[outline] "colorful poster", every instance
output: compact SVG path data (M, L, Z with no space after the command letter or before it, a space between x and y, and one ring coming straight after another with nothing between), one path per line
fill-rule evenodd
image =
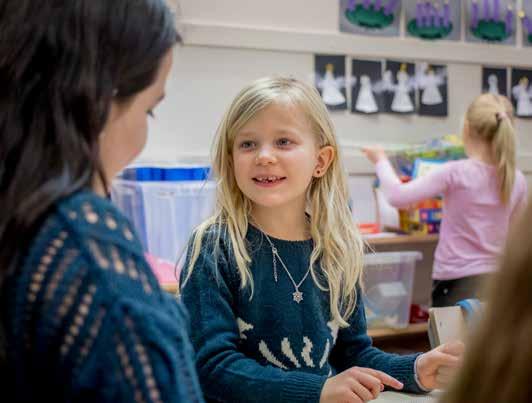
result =
M358 60L352 60L352 71L351 104L351 111L356 113L369 114L377 113L383 108L382 89L382 64L380 61Z
M516 116L523 118L532 118L532 70L513 68L511 76L511 97L514 107Z
M392 113L408 114L416 112L415 91L415 67L414 63L410 63L398 61L386 61L385 68L382 81L383 85L384 111Z
M516 13L515 0L466 0L465 29L465 34L466 41L479 43L484 42L494 43L506 45L515 45L516 41Z
M500 68L482 67L482 93L492 93L497 95L501 95L508 96L507 79L507 68Z
M315 84L321 95L324 102L329 110L346 110L347 108L345 61L345 56L331 55L315 55Z
M365 35L386 36L398 36L399 32L401 9L401 0L340 0L339 30L342 32Z
M522 43L524 47L532 47L532 0L523 0L522 9L519 15L521 23L522 29Z
M439 116L443 117L448 115L448 92L447 69L446 65L437 65L425 63L420 63L416 65L416 84L419 94L419 107L418 111L419 115L432 116Z
M453 40L457 41L461 39L461 3L457 1L441 0L426 1L414 0L404 0L405 18L405 30L407 36L416 37L425 40Z

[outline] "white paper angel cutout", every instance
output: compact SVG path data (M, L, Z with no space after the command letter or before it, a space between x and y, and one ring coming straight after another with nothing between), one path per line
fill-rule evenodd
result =
M403 113L408 112L414 112L414 106L409 94L412 88L411 80L406 70L406 65L402 64L400 69L397 74L397 84L395 87L395 91L391 106L391 110L395 112L399 112Z
M334 66L330 63L326 65L326 71L323 79L318 79L317 85L322 91L322 96L323 102L327 105L333 106L340 105L346 102L346 97L342 94L341 89L345 87L345 78L341 77L335 78L333 74Z
M490 74L488 77L487 81L488 85L488 93L499 95L498 83L498 79L497 75L493 74Z
M529 81L527 77L523 77L519 80L519 84L513 87L512 91L513 95L517 102L517 106L516 113L517 116L532 116L532 101L531 103L532 92L529 88Z
M443 103L443 98L439 90L438 86L444 84L444 78L441 74L436 74L432 68L428 68L427 74L423 74L422 76L418 77L418 83L419 88L423 89L421 98L421 102L425 105L437 105Z
M356 110L367 113L374 113L378 111L378 107L373 94L371 82L370 78L366 75L362 75L360 78L360 87L355 107Z
M392 76L392 72L390 70L386 70L383 75L380 88L377 89L380 91L395 91L395 86L393 82Z

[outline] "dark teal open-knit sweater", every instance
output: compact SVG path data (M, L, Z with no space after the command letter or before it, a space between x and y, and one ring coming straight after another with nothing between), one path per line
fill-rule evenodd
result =
M328 293L320 290L309 276L301 286L304 300L297 304L293 298L294 287L280 264L277 264L278 282L274 279L271 247L260 231L250 225L246 238L247 245L251 258L250 269L255 283L252 298L250 288L242 289L228 237L222 235L218 244L215 229L208 232L203 242L201 252L188 281L181 284L182 299L190 314L191 324L191 338L197 354L197 367L204 394L208 401L270 403L318 403L323 385L327 378L353 366L368 367L383 371L403 382L405 391L422 392L415 380L414 365L417 354L403 356L385 353L374 347L367 334L364 307L360 298L347 328L340 328L331 316ZM271 238L296 283L302 279L309 266L313 241L289 241ZM184 271L181 277L182 281L188 272ZM216 255L216 245L221 253Z
M32 243L20 267L3 285L1 319L6 335L8 362L8 379L1 379L3 401L37 401L43 399L56 402L201 402L202 398L195 371L192 348L188 338L185 311L173 298L160 289L156 279L144 259L141 246L128 221L106 200L89 192L83 192L62 200L48 217Z

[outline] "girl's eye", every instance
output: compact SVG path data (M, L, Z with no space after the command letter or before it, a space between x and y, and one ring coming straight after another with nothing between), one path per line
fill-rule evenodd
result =
M240 143L239 148L245 149L249 149L253 147L254 146L254 142L250 141L242 141L244 142Z
M147 113L151 118L155 118L155 116L153 110L149 110Z
M289 139L283 138L284 139L279 139L277 142L278 145L281 146L288 146L292 144L292 143Z

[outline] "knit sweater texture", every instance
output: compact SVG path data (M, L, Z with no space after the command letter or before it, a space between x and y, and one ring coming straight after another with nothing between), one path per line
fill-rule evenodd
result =
M374 368L389 374L404 383L406 391L421 392L414 378L414 365L416 354L404 356L385 353L374 347L366 331L366 321L362 299L358 298L356 309L349 321L349 327L341 329L331 316L328 292L320 290L309 275L299 288L304 298L299 304L293 297L295 289L281 263L277 262L278 282L274 278L272 249L263 233L251 225L247 233L246 240L251 259L250 269L254 280L253 296L249 287L241 289L239 276L228 238L224 234L218 239L214 230L209 230L203 240L201 251L187 282L183 283L187 273L186 269L181 276L181 297L191 316L191 339L197 354L197 369L206 400L221 402L318 403L322 388L327 378L353 366ZM296 283L300 282L308 269L313 241L288 241L269 237ZM315 274L322 275L318 266Z
M193 354L187 331L188 319L185 309L160 288L143 255L142 247L129 222L109 201L90 192L80 192L58 202L45 220L16 272L7 278L2 291L1 321L5 331L8 357L8 379L2 379L2 395L11 397L5 401L39 401L45 396L53 402L203 402L195 369Z

